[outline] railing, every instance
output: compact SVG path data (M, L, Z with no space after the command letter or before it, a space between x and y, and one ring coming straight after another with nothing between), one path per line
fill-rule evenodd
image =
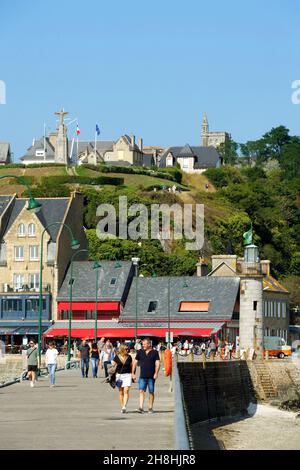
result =
M174 385L175 417L175 448L179 450L190 450L191 446L189 441L185 415L184 408L183 396L182 392L180 379L178 370L177 365L176 357L173 357L173 381Z
M7 283L3 283L1 284L0 285L0 292L3 293L39 293L39 286L34 286L29 284L23 284L22 286L18 285L12 285ZM51 285L49 284L43 284L42 287L42 291L45 293L50 293L51 291Z

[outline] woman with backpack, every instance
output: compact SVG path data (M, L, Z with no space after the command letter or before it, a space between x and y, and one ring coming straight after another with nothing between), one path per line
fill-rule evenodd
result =
M129 397L129 390L132 384L132 369L133 363L131 355L129 353L130 349L128 345L122 343L120 346L119 351L114 358L111 365L116 367L116 385L119 389L119 395L121 407L121 413L126 413L126 409Z

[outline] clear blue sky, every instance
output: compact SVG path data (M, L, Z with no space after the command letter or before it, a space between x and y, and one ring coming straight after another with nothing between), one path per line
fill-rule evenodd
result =
M241 142L259 137L273 126L284 124L295 134L300 134L300 107L291 103L291 82L300 78L300 31L299 26L300 0L252 0L248 2L237 0L187 0L183 1L171 0L80 0L0 0L0 80L5 81L7 89L6 104L0 106L0 140L10 141L16 158L22 155L34 137L42 137L44 121L54 130L56 122L53 113L62 107L69 111L71 118L79 118L82 139L93 139L95 122L101 126L101 139L114 139L125 133L143 137L145 145L163 145L196 144L200 142L201 112L207 112L211 130L228 130L236 141Z

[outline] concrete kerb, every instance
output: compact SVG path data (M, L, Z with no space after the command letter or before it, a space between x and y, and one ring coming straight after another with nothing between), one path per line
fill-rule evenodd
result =
M186 419L184 409L183 398L180 380L177 364L176 358L173 358L173 381L174 399L175 411L174 409L175 429L175 437L176 449L181 450L190 450L191 448L187 430Z

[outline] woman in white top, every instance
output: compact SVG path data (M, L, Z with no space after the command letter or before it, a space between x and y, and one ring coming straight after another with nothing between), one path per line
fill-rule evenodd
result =
M49 347L46 352L45 356L46 360L46 363L48 370L50 378L50 386L51 388L55 386L55 373L56 369L58 352L55 346L54 342L49 342Z

